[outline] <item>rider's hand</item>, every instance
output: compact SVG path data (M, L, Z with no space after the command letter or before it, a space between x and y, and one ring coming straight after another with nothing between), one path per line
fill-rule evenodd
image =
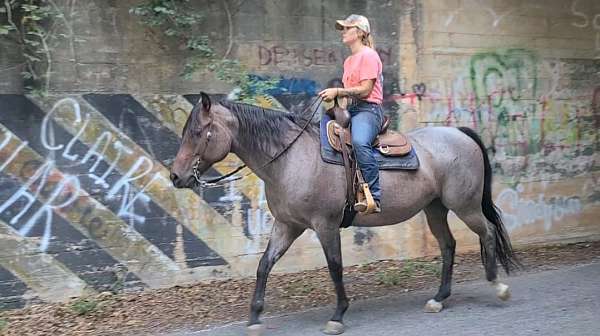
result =
M337 88L328 88L319 92L319 96L323 98L326 101L330 101L334 99L338 94L339 89Z

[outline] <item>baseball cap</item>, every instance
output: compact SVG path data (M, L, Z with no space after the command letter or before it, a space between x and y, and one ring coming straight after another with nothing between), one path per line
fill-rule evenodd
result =
M337 20L335 26L337 30L343 30L343 27L356 27L362 30L367 33L370 33L370 25L368 20L365 16L354 14L350 14L346 19L342 20Z

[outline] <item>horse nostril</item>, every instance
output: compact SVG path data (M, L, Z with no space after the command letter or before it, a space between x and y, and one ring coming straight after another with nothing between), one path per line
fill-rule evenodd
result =
M176 173L171 172L170 174L170 178L173 183L175 183L179 178Z

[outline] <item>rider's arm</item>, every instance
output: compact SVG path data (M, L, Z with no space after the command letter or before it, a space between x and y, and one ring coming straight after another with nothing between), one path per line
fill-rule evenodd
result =
M338 88L337 95L341 97L348 96L352 96L360 98L364 98L368 96L371 92L374 86L375 79L367 79L360 81L360 85L355 87L347 88Z

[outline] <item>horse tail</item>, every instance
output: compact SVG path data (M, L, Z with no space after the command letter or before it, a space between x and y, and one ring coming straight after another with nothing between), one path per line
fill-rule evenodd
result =
M480 148L483 156L484 164L484 182L482 202L482 210L486 219L494 225L496 246L495 247L496 255L507 274L509 274L511 270L520 268L520 264L513 251L509 236L505 228L501 215L501 210L493 203L492 194L492 170L486 148L481 139L475 131L467 127L458 127L459 130L471 138ZM487 252L484 243L480 239L482 261L485 267Z

